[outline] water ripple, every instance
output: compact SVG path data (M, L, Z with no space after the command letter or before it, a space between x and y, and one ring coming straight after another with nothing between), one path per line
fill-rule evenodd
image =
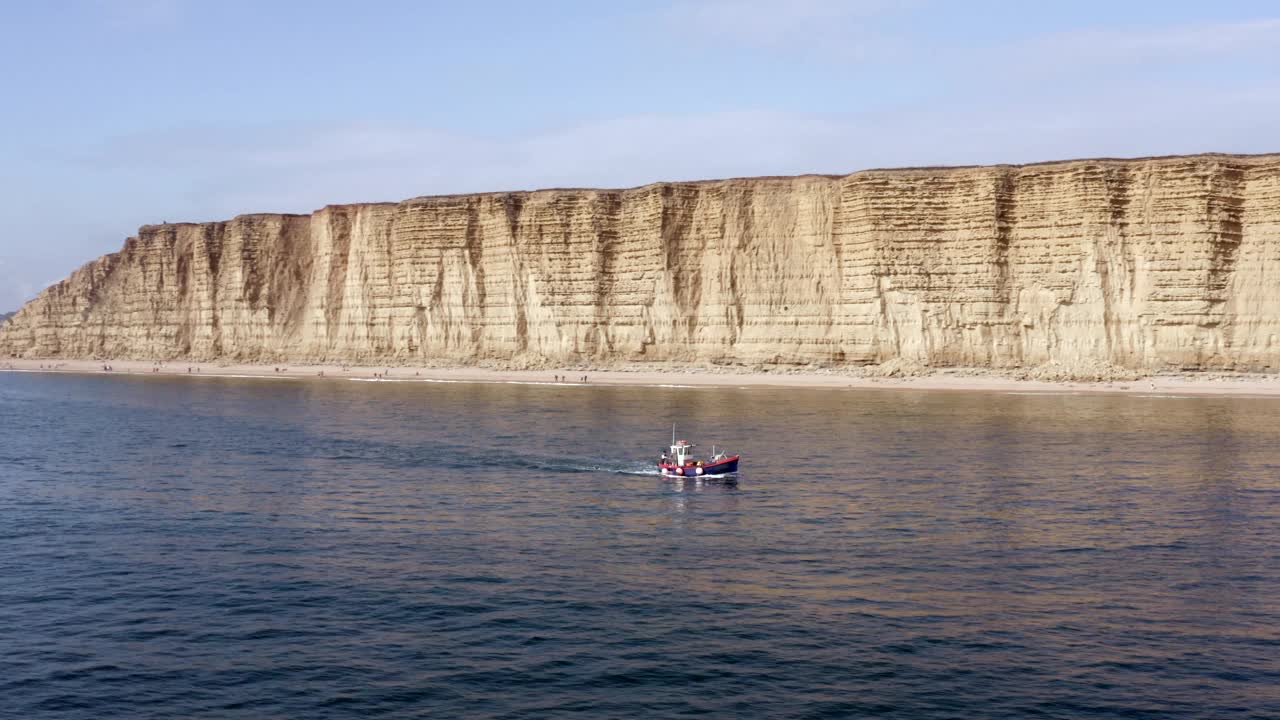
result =
M1252 400L897 392L349 383L262 383L5 374L0 380L0 658L0 716L31 718L308 717L587 717L1190 718L1280 717L1280 596L1277 404ZM671 428L652 408L673 408L688 435L744 452L743 473L729 482L660 479L651 464Z

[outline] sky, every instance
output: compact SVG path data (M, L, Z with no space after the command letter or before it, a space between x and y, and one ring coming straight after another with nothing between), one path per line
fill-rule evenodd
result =
M841 174L876 167L1016 163L1085 157L1128 157L1206 152L1280 152L1280 4L1273 2L918 0L542 0L534 2L143 0L0 1L0 312L15 308L86 262L117 249L142 223L220 220L251 212L309 212L328 204L399 200L420 195L556 187L629 187L657 181L813 173Z

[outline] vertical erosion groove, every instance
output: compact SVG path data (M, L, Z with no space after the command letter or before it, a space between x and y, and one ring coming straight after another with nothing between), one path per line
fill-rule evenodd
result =
M334 208L326 210L328 222L323 229L328 235L329 243L328 269L326 275L327 283L324 306L326 338L339 338L339 328L344 314L345 288L348 281L347 277L351 243L351 230L349 218L343 209Z

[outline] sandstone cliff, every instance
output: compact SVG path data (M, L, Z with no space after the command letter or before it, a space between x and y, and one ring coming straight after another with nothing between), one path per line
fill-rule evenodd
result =
M863 171L843 177L809 176L659 184L626 190L558 190L418 198L395 204L329 206L310 215L245 215L226 222L146 226L118 252L90 263L37 297L0 329L0 356L389 362L509 360L516 363L625 361L851 365L901 361L935 366L1010 367L1107 365L1155 371L1173 368L1271 370L1280 364L1280 156L1213 155L1135 160L1094 160L1018 166Z

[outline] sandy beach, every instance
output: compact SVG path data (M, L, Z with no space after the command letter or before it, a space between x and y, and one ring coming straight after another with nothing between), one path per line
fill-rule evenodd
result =
M842 371L795 371L755 372L694 368L666 370L515 370L472 367L447 368L383 367L327 365L267 365L170 362L66 360L0 360L0 371L142 376L152 377L231 378L322 381L526 384L570 386L621 385L686 388L721 387L752 388L783 387L803 388L886 389L1021 393L1115 393L1139 395L1232 396L1280 396L1280 377L1255 375L1158 376L1136 380L1097 382L1054 382L1016 379L972 370L940 371L930 375L896 378L868 377Z

